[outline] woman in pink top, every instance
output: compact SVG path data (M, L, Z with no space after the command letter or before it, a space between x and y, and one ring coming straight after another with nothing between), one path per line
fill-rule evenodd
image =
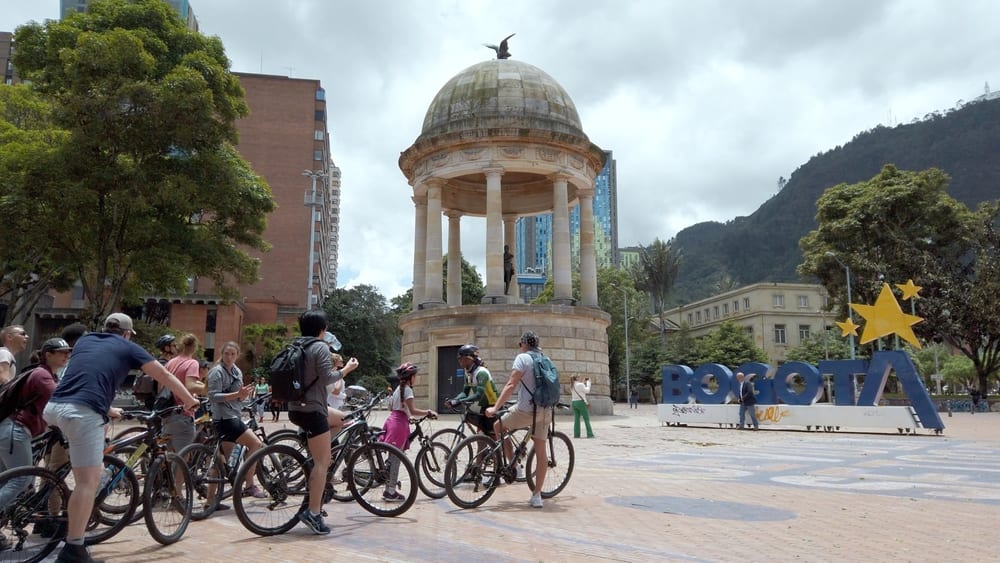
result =
M204 396L207 390L205 384L200 377L200 365L198 360L193 357L199 345L197 337L189 333L182 336L178 355L170 359L164 367L175 377L182 382L193 395ZM163 435L169 439L168 446L176 452L193 442L195 434L194 411L187 410L163 418ZM175 397L174 404L182 404Z

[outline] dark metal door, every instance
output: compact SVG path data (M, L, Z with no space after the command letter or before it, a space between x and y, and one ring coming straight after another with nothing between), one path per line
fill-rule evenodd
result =
M437 360L438 372L437 376L438 386L438 397L430 397L430 403L436 405L431 408L439 409L443 406L445 399L452 398L463 390L465 379L464 370L458 365L457 354L460 346L449 346L447 347L439 347Z

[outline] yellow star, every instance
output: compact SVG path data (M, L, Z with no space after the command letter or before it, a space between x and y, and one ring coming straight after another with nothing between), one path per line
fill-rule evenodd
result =
M919 349L921 346L911 327L917 323L924 320L920 317L903 313L888 284L883 282L883 287L874 305L850 304L853 310L859 313L866 321L865 327L860 340L862 345L881 337L896 334L900 337Z
M852 318L849 318L845 321L842 321L834 323L842 330L842 337L852 334L857 337L857 331L860 325L855 324Z
M918 294L922 287L914 284L912 279L908 279L906 284L895 284L897 288L903 292L902 299L905 300L919 298Z

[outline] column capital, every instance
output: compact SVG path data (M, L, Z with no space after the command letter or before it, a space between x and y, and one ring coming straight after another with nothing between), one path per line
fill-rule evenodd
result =
M546 177L553 182L558 180L568 181L574 177L573 175L568 172L564 170L560 170L551 174Z
M456 219L460 218L464 215L461 211L454 209L445 209L443 212L444 215L452 219Z
M410 200L416 205L427 205L427 200L426 193L419 195L414 195Z
M501 176L504 174L505 170L502 166L492 164L487 166L483 167L483 173L488 177L492 175Z

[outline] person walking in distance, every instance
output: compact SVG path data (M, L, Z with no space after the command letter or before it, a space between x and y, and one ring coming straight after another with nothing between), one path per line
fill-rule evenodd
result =
M24 329L21 325L10 325L0 330L0 384L12 380L17 373L16 362L14 356L27 348L29 337Z
M756 396L753 384L749 381L745 381L745 375L741 372L737 372L736 377L738 383L737 394L738 400L740 404L739 411L739 429L744 429L745 415L749 412L750 417L753 424L753 430L758 430L759 426L759 422L755 410L756 400Z
M582 381L579 376L573 375L571 379L572 408L574 412L574 438L580 438L580 422L582 418L585 423L587 438L594 438L594 434L591 425L589 415L589 403L587 395L590 391L591 386L589 377Z
M629 398L630 409L634 408L637 409L638 407L638 389L632 389L630 393Z
M270 391L270 386L267 382L264 376L260 376L254 388L254 399L260 399ZM256 405L256 414L260 423L264 422L265 403L262 401L258 401Z
M547 469L546 440L552 417L552 408L536 408L531 398L535 391L534 370L534 362L528 351L540 351L538 336L532 330L522 334L518 344L519 352L514 360L511 373L493 407L488 408L485 414L490 417L495 417L497 412L505 403L519 386L523 386L523 392L519 392L516 406L495 423L495 430L498 436L502 436L506 429L531 428L535 459L535 488L529 502L532 508L544 508L541 494ZM508 458L512 455L512 445L508 439L503 442L504 451Z
M199 402L178 379L174 377L144 349L130 340L134 334L132 319L123 313L113 313L104 320L103 332L83 334L73 348L72 359L43 412L44 419L49 425L58 426L67 438L75 488L68 502L68 526L66 542L55 561L62 563L95 561L85 549L84 540L88 520L93 512L94 502L103 469L104 427L109 418L120 418L121 410L111 406L116 391L123 383L131 370L140 368L165 387L188 409L196 408Z
M323 493L326 483L326 475L331 459L330 439L331 435L330 415L332 410L327 405L327 386L341 379L358 366L357 358L350 357L343 370L334 370L329 346L321 340L327 328L327 316L321 309L311 309L299 316L299 326L302 336L321 339L305 348L303 383L307 389L302 400L288 402L289 420L301 428L306 436L309 453L314 463L308 482L308 505L298 513L298 519L316 534L330 534L330 528L324 523L322 515Z
M395 370L400 382L389 399L389 407L390 413L383 425L384 433L380 440L395 446L405 452L409 446L409 438L410 430L409 421L410 417L421 417L426 415L433 419L438 415L432 410L423 410L415 407L413 386L417 383L418 366L410 363L404 363ZM390 502L399 502L405 500L405 496L396 490L399 468L399 459L394 457L390 461L389 476L383 495L383 499Z

